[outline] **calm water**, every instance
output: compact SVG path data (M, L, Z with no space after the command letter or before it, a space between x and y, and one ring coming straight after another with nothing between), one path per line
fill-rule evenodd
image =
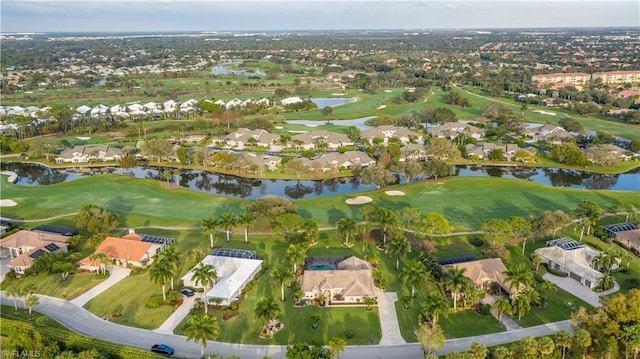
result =
M366 116L366 117L344 120L328 120L332 125L345 126L354 126L364 131L374 127L375 126L370 126L365 123L366 121L377 117L378 116ZM289 120L285 123L292 124L304 125L314 127L318 125L323 125L326 121L299 120L298 120Z
M355 98L309 98L309 102L310 101L314 103L321 109L327 106L332 107L334 107L345 104L355 102Z
M170 180L184 187L198 191L239 198L256 199L268 194L278 195L291 199L296 199L362 192L375 189L375 186L362 184L359 179L354 177L317 181L305 180L301 181L291 180L268 180L250 179L195 170L184 170ZM640 191L640 168L624 174L607 175L560 169L477 166L455 166L455 176L466 176L497 177L531 181L557 187L566 187L586 189L605 189L629 191ZM1 163L0 169L16 172L18 176L16 183L20 185L47 185L105 173L113 173L163 181L162 169L151 167L135 167L128 173L124 169L114 168L101 168L87 169L82 173L70 171L60 171L35 164L8 163Z

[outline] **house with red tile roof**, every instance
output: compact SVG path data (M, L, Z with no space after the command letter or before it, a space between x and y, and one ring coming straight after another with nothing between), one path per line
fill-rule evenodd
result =
M132 230L128 234L122 238L110 237L106 237L94 252L94 254L103 254L110 259L114 265L125 266L129 265L137 267L143 267L152 263L154 256L162 250L162 244L143 241L141 236ZM99 270L101 263L96 260L92 260L90 256L79 261L80 268L89 271L95 271Z
M18 274L23 274L26 269L32 266L35 260L41 256L48 253L68 252L68 246L67 241L68 237L51 233L22 230L5 237L0 242L0 257L5 258L7 257L12 258L8 265L8 267Z

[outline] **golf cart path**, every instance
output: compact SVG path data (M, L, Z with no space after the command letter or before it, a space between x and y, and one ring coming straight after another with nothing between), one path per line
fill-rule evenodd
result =
M57 298L39 295L40 303L34 309L53 318L63 324L71 330L78 333L112 342L144 349L149 349L153 344L163 343L174 347L176 356L180 357L195 358L200 358L200 344L187 341L186 337L152 330L123 326L98 317L81 307L68 301ZM504 332L464 338L451 339L447 340L445 346L436 353L440 356L452 351L465 351L475 342L483 343L487 346L493 346L517 341L528 336L536 337L550 335L562 330L572 330L568 320L554 323ZM413 359L422 356L422 351L417 343L390 345L369 345L347 346L340 357L344 359L376 358ZM236 355L246 359L254 358L259 359L268 356L275 358L285 358L286 346L280 345L262 345L227 343L208 341L205 353L211 354L216 353L225 357ZM0 302L4 305L13 306L13 298L6 297L4 292L0 292ZM24 298L18 298L19 306L24 307Z

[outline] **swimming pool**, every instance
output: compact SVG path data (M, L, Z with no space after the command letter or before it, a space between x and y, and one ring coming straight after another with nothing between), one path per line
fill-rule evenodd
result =
M335 269L331 266L327 264L314 264L316 265L312 265L311 268L313 270L331 270Z

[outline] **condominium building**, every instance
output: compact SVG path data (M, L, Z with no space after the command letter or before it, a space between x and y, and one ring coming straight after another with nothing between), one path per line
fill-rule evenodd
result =
M603 84L611 84L632 83L636 83L640 82L640 71L636 70L634 71L621 71L599 72L593 73L592 78L594 80L601 79Z
M585 84L589 82L591 77L588 73L553 73L551 74L544 74L536 75L532 76L532 81L536 81L541 84L544 83L557 83L559 82L564 83L568 83L574 85L581 85Z

